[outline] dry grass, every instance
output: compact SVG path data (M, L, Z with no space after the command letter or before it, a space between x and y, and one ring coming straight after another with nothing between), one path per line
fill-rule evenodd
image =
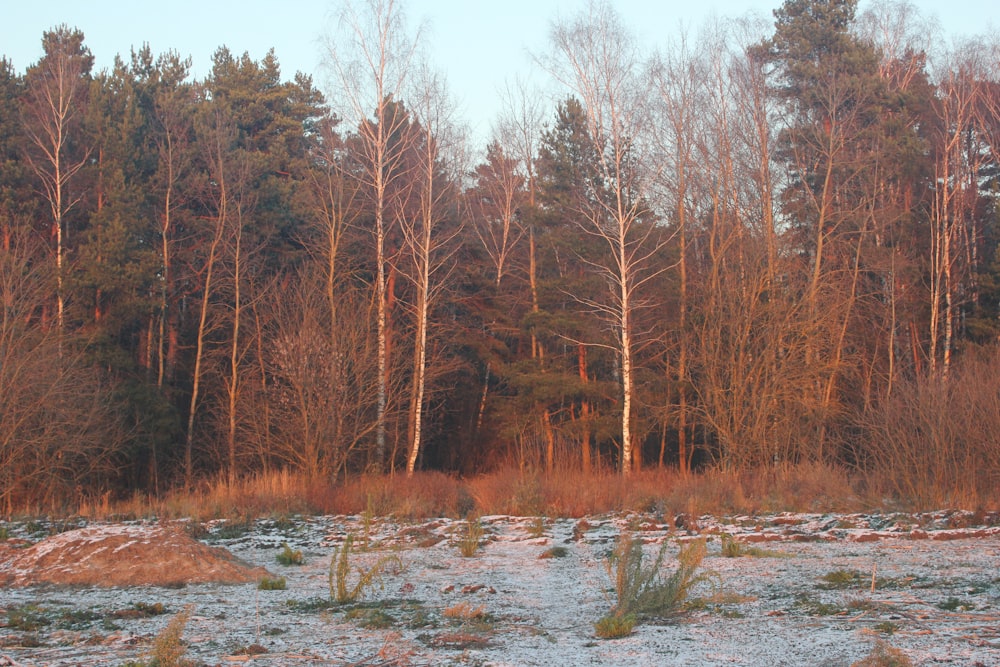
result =
M181 667L192 664L182 659L187 649L182 640L182 635L193 609L193 605L187 605L182 611L175 615L161 632L154 638L152 654L153 663L159 667Z
M474 607L466 602L461 602L457 604L442 610L442 616L451 619L456 619L462 621L467 621L481 618L485 616L485 610L482 605Z
M627 478L608 470L585 474L577 470L561 470L548 474L506 468L466 479L438 472L419 472L411 477L403 475L360 475L335 483L313 481L286 471L263 474L230 483L222 480L207 482L192 492L175 491L158 498L139 496L116 503L105 497L80 504L78 514L90 519L115 519L137 517L246 520L261 516L288 516L298 514L363 514L407 520L497 514L544 517L579 517L607 512L632 510L658 513L668 522L681 513L688 515L791 511L842 512L878 509L893 495L871 475L856 478L840 467L817 464L799 464L754 471L737 472L711 468L688 476L671 469L652 469L634 473ZM934 509L896 498L893 508ZM987 504L978 496L975 503L964 509L983 509ZM1000 505L999 496L991 504Z
M912 667L912 661L900 650L891 646L880 640L875 645L872 651L868 656L861 660L853 663L851 667Z

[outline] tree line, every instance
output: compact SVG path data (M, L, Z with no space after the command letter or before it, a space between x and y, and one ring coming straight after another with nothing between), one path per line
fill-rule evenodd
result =
M880 0L859 12L855 0L786 0L768 23L750 18L714 21L696 35L664 35L662 51L641 52L609 3L597 2L552 26L549 50L535 58L559 91L553 103L521 83L510 85L488 145L474 158L444 81L421 57L421 41L394 0L343 2L338 30L324 43L325 93L302 73L286 80L272 50L260 62L219 47L205 79L192 79L189 59L143 47L99 72L80 30L60 25L42 35L42 58L21 73L0 59L0 498L5 508L99 493L149 492L285 469L322 481L370 471L411 473L423 467L468 474L508 465L530 470L615 468L625 475L644 466L759 468L810 462L891 473L897 494L942 499L989 494L1000 477L1000 381L996 376L1000 307L997 212L1000 121L999 44L979 38L936 50L926 21L904 0Z

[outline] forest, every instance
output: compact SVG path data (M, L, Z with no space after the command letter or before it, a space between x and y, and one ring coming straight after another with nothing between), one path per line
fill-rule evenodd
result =
M260 62L218 47L209 75L195 81L187 57L139 48L100 72L80 30L61 24L42 34L43 57L20 73L0 58L0 513L106 495L159 494L213 480L241 480L282 471L332 485L370 472L405 477L424 470L465 477L506 468L541 473L614 471L624 480L644 469L755 471L812 463L888 480L887 493L934 503L995 501L1000 482L1000 272L997 199L1000 182L1000 41L977 36L942 47L925 17L904 0L785 0L769 20L717 19L689 36L665 31L659 52L643 53L608 2L594 2L551 25L549 49L536 58L557 96L512 84L486 146L471 146L443 77L426 63L399 0L343 1L340 28L324 44L324 91L308 76L283 74L273 49Z

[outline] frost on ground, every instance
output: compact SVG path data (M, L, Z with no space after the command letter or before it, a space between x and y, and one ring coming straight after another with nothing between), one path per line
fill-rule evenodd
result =
M482 516L481 547L469 558L459 548L469 541L468 522L445 519L410 523L367 517L309 517L258 521L242 532L215 522L199 539L286 580L285 590L259 590L256 584L189 583L185 585L112 587L39 585L0 588L0 665L120 664L149 658L156 636L178 611L193 609L183 635L192 664L309 665L850 665L868 655L879 640L901 650L916 665L1000 665L1000 532L998 516L945 512L923 515L781 515L716 518L668 517L655 514L604 515L581 520ZM615 604L604 562L618 535L626 529L642 539L651 557L664 541L673 554L679 541L707 537L710 551L702 566L713 575L695 590L678 617L642 622L628 638L597 640L593 624ZM338 605L330 600L330 560L352 533L351 567L369 569L387 555L398 555L358 602ZM135 537L159 529L155 523L122 523L111 529ZM3 524L12 545L45 527ZM303 555L303 565L280 565L276 558L286 544ZM9 552L18 547L0 549L0 578L11 575Z

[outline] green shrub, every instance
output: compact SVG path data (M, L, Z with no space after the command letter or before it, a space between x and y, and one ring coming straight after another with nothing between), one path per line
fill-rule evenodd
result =
M367 629L385 629L393 627L397 622L395 618L384 610L377 608L357 608L351 610L345 614L345 619L356 622L358 626Z
M276 559L280 564L287 566L302 565L304 561L303 555L300 550L292 550L287 543L282 543L283 550L277 554Z
M824 583L820 584L820 588L829 590L838 589L844 589L857 587L862 584L863 576L860 572L851 570L835 570L823 575L821 578Z
M7 627L27 632L33 632L51 624L51 619L46 615L44 610L37 605L31 603L20 606L11 607L7 611Z
M622 533L613 552L609 555L606 566L614 585L617 602L611 614L619 617L634 614L638 617L659 617L668 616L677 612L694 586L708 579L708 575L697 572L706 553L705 539L700 539L682 545L677 555L678 565L675 571L666 576L663 571L667 548L666 544L661 546L654 562L648 566L644 565L642 544L629 533Z
M273 578L265 576L258 583L258 590L270 591L271 590L286 590L286 581L285 577L281 577Z

